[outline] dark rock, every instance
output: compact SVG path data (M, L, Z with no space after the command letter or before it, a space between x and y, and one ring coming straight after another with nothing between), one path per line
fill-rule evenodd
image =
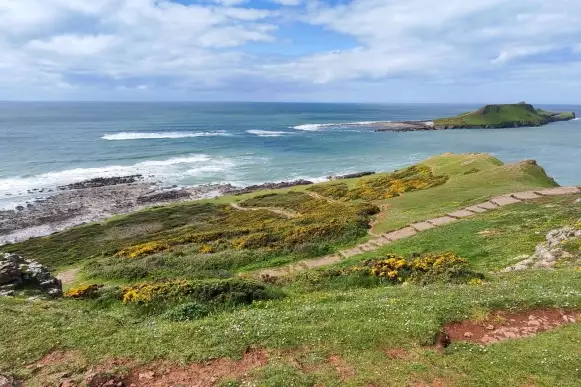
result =
M190 193L185 190L174 190L170 191L159 192L155 193L141 196L137 198L137 202L141 204L147 203L151 203L167 201L171 201L190 198Z
M104 178L97 178L62 186L57 187L57 189L62 190L80 189L93 188L116 185L123 184L129 184L134 183L142 179L144 177L141 175L131 175L129 176L114 177Z
M304 185L308 185L315 184L311 181L305 180L300 178L299 180L287 182L285 181L277 183L266 183L258 185L254 185L242 188L237 188L223 193L230 194L239 195L253 192L263 190L269 190L276 189L289 188L295 186Z
M375 174L375 172L367 171L369 172L361 172L349 174L330 177L330 179L337 180L345 179L356 178L367 176Z
M14 291L20 287L39 291L47 294L52 297L58 297L62 296L62 285L61 281L51 275L49 271L44 266L37 262L32 260L28 260L14 254L4 254L0 259L0 283L5 290L0 295L14 295ZM5 294L10 292L13 294Z
M16 207L16 210L18 211L22 211L26 208L24 206L20 206L20 205Z

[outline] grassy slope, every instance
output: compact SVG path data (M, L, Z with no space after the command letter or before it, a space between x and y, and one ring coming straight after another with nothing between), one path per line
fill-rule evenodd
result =
M424 232L409 238L382 247L375 251L362 254L343 261L339 266L350 266L367 259L379 257L391 253L407 256L413 253L440 253L452 251L469 260L474 269L487 271L501 269L517 262L520 255L531 254L537 244L544 241L546 233L565 224L574 224L581 216L581 204L574 202L580 196L567 196L555 198L546 197L533 202L524 202L468 218Z
M464 154L456 155L446 154L426 160L422 163L433 168L435 174L446 174L451 176L446 184L427 190L407 193L400 197L385 200L380 203L391 206L385 218L374 227L374 232L379 233L400 228L412 223L436 217L458 209L485 201L494 196L514 192L524 191L535 188L552 187L557 185L539 166L526 162L504 165L501 161L486 154Z
M292 189L265 191L238 196L225 196L217 199L169 205L120 216L98 223L82 226L44 238L39 238L4 248L4 250L17 252L35 258L57 270L62 270L72 265L83 265L89 261L95 263L89 271L93 277L97 276L104 281L119 281L121 276L131 281L147 273L146 268L156 277L195 276L216 275L216 270L250 270L262 267L276 266L306 257L300 254L284 256L276 256L266 251L260 252L226 250L212 255L199 254L198 246L180 248L170 253L129 261L118 258L109 258L121 247L165 238L185 227L205 228L211 230L220 229L220 223L215 223L216 208L233 201L241 202L268 193L302 192L310 186L300 186ZM421 191L409 192L400 197L374 202L378 204L389 204L390 208L374 227L375 233L399 228L414 222L436 217L465 206L483 201L493 196L527 189L555 186L554 182L546 176L540 167L529 163L503 165L501 161L485 154L445 154L423 161L437 175L447 175L451 177L445 185ZM245 213L249 223L264 222L282 224L278 216L268 212ZM323 255L329 252L328 247L317 251L310 251L310 256ZM341 180L351 188L356 188L358 179ZM266 197L264 207L272 206L277 197ZM341 241L340 245L357 243L361 239L345 240ZM372 179L383 174L363 178ZM236 221L243 222L245 217Z
M455 117L441 118L434 121L436 126L449 127L501 127L524 126L538 126L543 125L555 120L564 120L574 118L574 113L568 112L558 114L541 110L535 110L530 104L506 104L504 105L487 105L477 111L461 114Z
M258 303L229 312L218 313L197 321L182 323L169 322L158 316L134 315L130 307L97 308L90 302L68 300L32 302L0 298L0 373L10 373L30 378L30 385L50 385L51 377L43 373L35 375L25 366L56 349L72 349L80 351L75 362L61 365L54 373L76 372L106 359L122 357L145 362L160 358L185 362L223 356L241 356L249 347L262 348L271 353L271 365L248 376L264 386L361 385L397 386L444 381L450 385L463 386L503 385L576 386L580 376L578 362L581 339L581 324L573 325L527 339L503 342L483 349L477 346L453 345L443 355L421 345L431 345L444 322L480 316L493 309L547 306L581 308L581 271L564 269L490 276L485 285L392 286L364 289L344 284L328 284L316 289L299 282L288 286L286 299ZM540 202L514 205L430 231L387 247L381 252L454 251L468 258L476 269L495 269L512 263L516 255L530 252L548 229L572 223L581 216L581 204L574 202L577 197L544 198ZM494 189L551 185L532 165L502 167L497 160L480 155L437 157L426 161L436 172L453 174L472 193L466 197L492 194L472 180L475 176L521 178ZM443 206L457 206L467 198L454 199L452 192L441 191L438 196L427 193L447 187L458 187L459 182L430 189L417 198L417 205L429 206L441 196ZM354 375L342 381L335 367L326 362L329 355L339 355L354 371ZM175 222L178 215L188 218L187 205L169 207L180 210L170 216L162 211L159 221ZM391 348L404 354L401 359L389 359L384 352ZM140 212L141 221L147 224L152 210ZM485 237L477 233L493 229L493 235ZM136 219L126 215L117 219L125 222ZM464 171L475 168L482 171L464 175ZM421 211L410 204L406 211ZM439 211L436 205L426 212Z

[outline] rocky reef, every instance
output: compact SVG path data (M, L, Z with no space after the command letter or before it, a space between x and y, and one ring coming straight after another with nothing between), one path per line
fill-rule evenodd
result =
M49 271L44 266L37 262L14 254L5 254L0 257L0 296L14 296L19 290L26 290L31 292L49 296L50 297L58 297L62 296L62 286L61 281L51 275Z

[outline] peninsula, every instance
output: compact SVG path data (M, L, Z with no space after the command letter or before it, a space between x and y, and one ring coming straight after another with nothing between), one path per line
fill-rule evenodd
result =
M522 102L517 104L500 104L486 105L479 109L474 111L461 114L454 117L447 117L426 121L384 122L376 123L375 130L379 132L390 131L410 131L477 128L485 128L487 129L498 128L531 127L540 126L559 121L567 121L576 118L575 112L552 112L541 109L534 108L533 105Z

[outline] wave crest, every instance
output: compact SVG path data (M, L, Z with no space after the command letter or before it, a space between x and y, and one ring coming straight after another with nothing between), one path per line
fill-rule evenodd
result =
M292 134L290 132L278 131L255 130L254 130L248 130L247 133L259 136L260 137L278 137L283 136L288 134Z
M310 124L304 124L291 127L293 129L307 131L316 131L323 128L340 128L356 126L364 126L371 125L384 122L391 122L389 121L360 121L356 122L332 123Z
M231 159L219 157L213 157L203 154L193 154L188 156L172 158L164 160L147 160L131 165L118 165L90 168L78 168L55 172L50 172L33 176L0 179L0 196L11 195L16 196L25 194L27 190L49 188L100 177L110 177L140 174L150 179L177 182L183 178L200 177L205 177L209 174L217 179L225 179L229 170L235 167L236 163Z
M200 137L223 136L230 136L231 134L225 131L213 131L209 132L122 132L103 135L101 138L105 140L114 141L144 139L168 139L191 138Z

